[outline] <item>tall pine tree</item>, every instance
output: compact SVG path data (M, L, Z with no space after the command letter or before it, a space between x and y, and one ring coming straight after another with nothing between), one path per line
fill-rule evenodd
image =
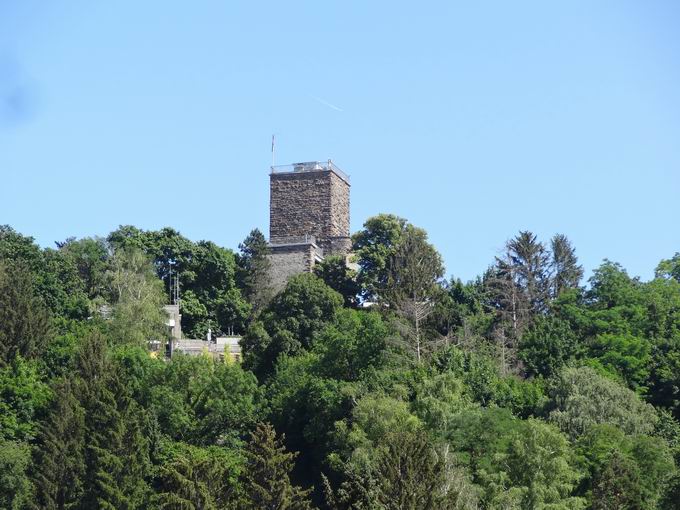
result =
M24 267L18 264L7 264L0 260L0 367L9 364L18 354L25 358L30 358L39 354L50 336L51 326L49 315L41 300L35 291L31 273Z
M536 235L528 231L521 231L517 236L509 241L506 246L507 257L512 267L513 280L522 293L531 313L539 313L545 311L549 297L549 286L550 282L549 275L549 254L542 243L538 241Z
M552 273L551 278L551 292L553 297L557 297L562 291L573 288L577 288L583 276L583 267L578 264L578 260L575 254L575 250L567 237L561 234L556 234L551 240L551 253L552 257L551 264Z
M54 386L54 399L42 426L37 442L33 466L32 479L35 490L32 508L51 510L62 510L68 508L78 508L83 492L82 478L85 472L84 452L85 444L84 410L75 395L73 381L69 379L58 380Z
M237 259L239 270L239 282L245 296L252 305L253 309L253 314L257 314L269 301L273 295L273 291L270 280L270 248L262 232L258 229L253 229L243 242L239 244L240 253Z
M109 358L105 340L101 335L95 334L86 339L77 363L80 374L79 395L85 411L85 432L87 440L84 449L85 466L84 491L81 508L124 509L142 508L149 489L143 475L148 472L149 446L143 430L143 413L130 398Z
M293 485L290 480L290 474L294 466L296 453L287 452L283 444L283 437L277 438L274 428L269 424L259 424L253 433L246 449L246 467L241 479L243 494L239 507L245 510L306 510L312 508L307 496L311 492Z

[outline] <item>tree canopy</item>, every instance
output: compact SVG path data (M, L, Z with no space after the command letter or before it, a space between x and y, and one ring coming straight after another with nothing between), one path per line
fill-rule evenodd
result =
M545 242L528 230L511 237L498 257L470 283L446 276L441 257L423 229L393 214L370 217L354 236L350 257L327 257L310 272L293 276L277 294L268 284L269 248L262 232L254 228L234 252L209 241L191 241L172 228L148 231L125 225L104 237L70 238L47 249L8 226L0 226L0 507L11 509L314 509L674 509L680 500L680 288L678 254L663 254L652 281L643 281L607 259L586 279L570 239L559 233ZM178 285L184 335L203 338L207 332L240 334L243 362L177 354L167 359L149 345L168 336L163 306L172 302Z

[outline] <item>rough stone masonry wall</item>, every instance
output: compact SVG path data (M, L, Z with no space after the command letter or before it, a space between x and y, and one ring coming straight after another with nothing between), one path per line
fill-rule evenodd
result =
M334 173L330 173L331 191L331 205L330 228L328 235L334 237L349 237L350 225L350 185Z
M314 244L298 244L296 245L287 245L271 246L269 279L275 293L284 288L289 278L294 275L304 272L311 272L314 264L315 254Z
M308 172L272 174L270 180L270 242L274 244L278 242L285 242L286 238L303 236L307 234L314 235L319 246L328 254L349 248L349 184L331 171Z

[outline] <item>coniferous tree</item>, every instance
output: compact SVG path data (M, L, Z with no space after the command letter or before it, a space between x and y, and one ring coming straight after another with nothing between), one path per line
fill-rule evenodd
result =
M213 510L236 507L236 474L240 466L240 457L233 452L225 448L214 446L203 448L180 443L165 444L167 450L156 474L157 493L152 500L159 508L170 510Z
M269 257L271 251L265 237L259 229L253 229L243 242L239 244L240 254L237 259L239 270L239 280L245 296L252 305L255 315L271 300L273 293L270 280L270 269L271 265Z
M510 335L515 339L519 338L534 316L546 311L549 298L550 279L549 274L549 253L532 232L522 231L507 242L504 253L501 257L497 257L495 266L488 271L484 279L491 306L497 310L499 318L511 326Z
M268 424L259 424L254 431L246 448L246 466L241 479L243 496L238 508L246 510L306 510L312 508L308 498L310 490L304 490L292 484L290 478L290 474L294 466L296 453L287 452L283 444L284 437L277 438L274 428Z
M551 280L551 289L552 297L556 297L563 291L568 289L577 288L583 276L583 267L578 264L578 260L575 254L575 250L566 236L557 233L551 240L551 267L552 271Z
M604 470L597 476L594 484L592 498L592 510L602 510L639 509L646 508L645 501L642 500L639 470L635 462L615 450L612 454Z
M506 249L508 259L512 267L512 276L517 286L522 293L531 313L535 314L545 311L549 297L549 255L543 244L537 240L536 235L528 231L521 231L516 237L507 242Z
M219 488L220 478L217 466L209 465L202 461L189 456L182 456L160 467L157 477L161 484L160 492L153 498L156 504L161 508L168 510L217 510L216 499L219 495Z
M389 434L385 439L385 449L380 453L374 476L377 481L377 499L383 508L398 510L429 510L458 508L458 493L447 485L447 467L442 455L438 454L430 444L424 432L412 432L398 431Z
M77 363L81 378L78 391L81 402L85 410L85 432L87 440L84 451L85 464L84 491L81 508L129 509L142 507L148 489L142 475L148 470L148 442L142 431L142 416L136 405L126 393L126 389L118 377L109 357L105 340L101 335L95 334L85 341Z
M488 270L484 276L482 283L484 291L486 304L495 316L491 327L490 336L497 352L501 369L503 373L509 372L516 364L516 352L519 339L529 323L530 316L528 303L515 282L514 275L514 269L508 257L496 260L496 265Z
M334 509L375 508L390 510L462 510L478 508L477 493L464 472L452 464L447 446L441 451L436 450L423 430L398 429L399 425L391 424L398 428L388 431L380 441L380 446L374 450L374 455L364 470L347 464L343 474L344 480L337 490L333 491L328 480L324 476L325 496L330 507Z
M87 387L85 396L86 418L85 424L87 439L85 450L86 473L84 479L84 494L81 508L99 508L106 509L129 508L129 502L120 483L125 468L124 461L118 454L121 452L124 432L113 392L108 386L108 373L99 373L97 379L86 382Z
M513 267L508 256L497 258L495 264L487 269L482 279L483 294L486 306L492 310L500 322L507 323L514 332L514 336L518 336L528 322L528 306L515 283Z
M73 380L63 379L55 384L52 404L44 421L37 441L32 478L35 491L32 507L37 509L58 510L69 508L77 508L83 493L83 477L85 473L84 451L85 447L85 433L84 410L75 395Z
M488 270L483 280L483 285L486 291L488 306L496 312L496 320L492 328L492 336L499 354L501 369L505 372L516 367L516 352L519 340L527 327L531 324L534 317L547 311L550 295L549 254L543 244L539 242L534 234L528 231L521 231L517 236L507 241L504 254L496 259L495 265Z
M44 347L51 333L51 325L48 312L44 307L39 297L35 293L31 275L25 268L18 264L7 265L0 260L0 366L10 363L18 354L27 359L36 356Z

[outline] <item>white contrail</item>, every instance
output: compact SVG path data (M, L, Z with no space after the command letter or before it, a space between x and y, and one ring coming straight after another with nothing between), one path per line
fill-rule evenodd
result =
M320 98L315 96L311 96L312 98L320 103L340 112L343 112L344 110Z

